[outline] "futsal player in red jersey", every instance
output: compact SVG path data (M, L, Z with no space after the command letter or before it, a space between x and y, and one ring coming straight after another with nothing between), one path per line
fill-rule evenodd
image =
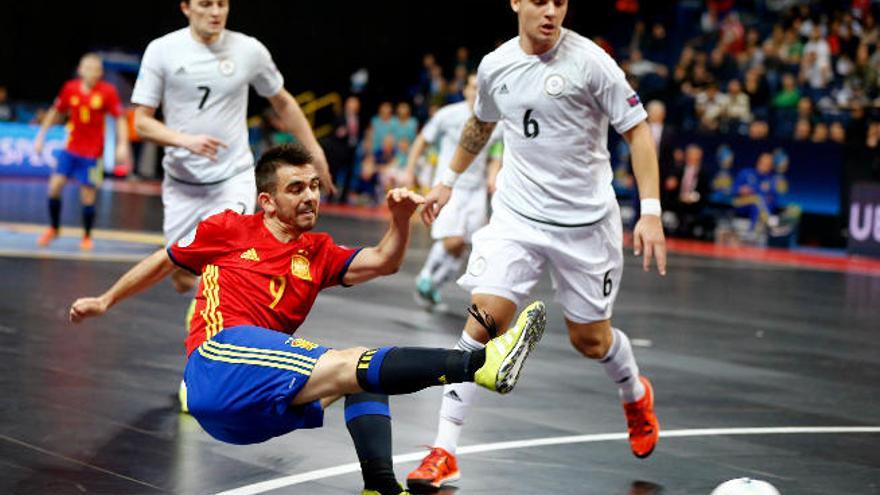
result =
M546 313L540 301L525 308L514 328L478 351L396 347L332 349L293 336L306 317L320 290L336 285L350 286L396 272L402 263L410 236L410 219L424 198L404 189L394 189L386 196L392 219L386 234L375 247L356 249L336 245L328 234L311 232L318 217L320 198L319 174L305 148L298 145L285 145L268 150L256 165L257 200L263 211L247 216L229 210L207 218L190 234L141 261L101 296L77 299L68 312L72 322L104 314L112 305L151 286L179 267L201 275L196 307L186 344L188 360L184 373L185 401L191 414L209 434L221 441L237 444L257 443L302 428L321 427L324 407L345 395L345 418L361 463L366 494L393 495L405 493L394 477L391 452L391 423L387 395L410 393L446 383L473 382L500 393L509 392L516 383L524 360L543 334ZM491 335L498 330L473 307L472 312Z
M46 113L34 143L35 153L40 154L43 149L47 128L55 122L59 114L69 114L68 126L69 132L68 141L59 158L57 167L50 177L48 195L51 226L37 241L40 246L47 246L59 234L62 189L68 179L73 178L79 182L84 234L79 247L84 250L92 250L91 230L94 222L96 191L102 176L100 159L104 149L104 129L105 115L109 114L116 118L117 130L116 162L127 162L129 148L127 124L122 115L122 104L114 87L101 79L103 72L102 59L94 53L87 53L81 58L78 68L78 78L65 83L50 110Z

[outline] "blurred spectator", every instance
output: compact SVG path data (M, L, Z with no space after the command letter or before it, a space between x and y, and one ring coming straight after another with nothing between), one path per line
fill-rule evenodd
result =
M672 142L675 135L675 130L665 122L666 118L666 106L660 100L652 100L646 105L647 117L647 123L654 139L660 170L661 177L666 177L666 172L672 167L673 155L673 147Z
M846 84L851 91L855 100L865 103L876 97L880 83L880 58L872 63L868 45L864 43L857 48L854 67L850 75L846 80Z
M753 117L751 111L749 96L742 89L742 84L738 79L733 79L728 82L728 88L727 99L723 109L723 116L725 120L724 128L739 133L744 134L748 131L745 125L751 122Z
M813 101L807 96L803 96L798 100L797 107L797 113L796 118L799 120L806 120L811 125L816 122L818 118L814 110Z
M377 114L371 120L370 124L372 135L372 145L373 149L379 149L383 140L389 135L393 136L395 131L395 121L393 113L393 107L390 101L384 101L380 103Z
M429 104L436 104L443 105L445 101L447 90L446 80L444 78L442 68L438 65L434 65L430 71L430 80L427 100Z
M446 103L456 103L464 100L464 88L467 82L468 71L465 65L457 65L454 70L454 79L447 84L447 90Z
M830 67L831 63L831 50L828 43L822 35L822 28L818 25L813 25L809 34L809 41L803 46L803 56L806 57L809 55L814 54L816 63L821 64L819 65Z
M629 59L623 62L623 67L625 71L639 79L649 75L656 75L663 78L667 77L668 73L668 69L663 64L644 59L642 52L638 49L634 49L631 53Z
M769 118L769 107L771 98L769 87L759 68L752 68L746 72L744 87L744 91L749 97L751 109L755 117L765 119Z
M818 122L813 128L811 139L812 143L823 143L828 141L829 137L829 132L828 125L823 122Z
M732 199L734 177L733 179L732 171L734 160L734 156L733 152L729 146L725 144L719 146L716 152L716 159L718 167L715 175L712 179L711 186L712 193L709 200L713 203L729 205Z
M0 84L0 121L11 121L15 120L15 114L13 106L8 102L8 92L6 86Z
M833 75L830 63L822 62L818 57L817 52L806 52L803 57L799 75L800 82L805 85L811 97L814 101L818 101L827 94L827 89Z
M795 125L793 137L794 141L805 141L809 140L812 134L812 126L809 120L804 118L800 118Z
M755 120L750 124L748 134L749 138L753 140L761 140L766 139L769 135L769 126L767 122L762 120Z
M393 134L396 140L405 139L411 142L414 140L418 130L418 121L412 116L410 103L405 102L398 102L396 109L396 113L392 120L393 124Z
M745 28L741 22L737 12L730 12L723 20L720 26L720 35L718 45L728 54L735 56L745 50Z
M379 178L375 183L385 188L391 186L394 182L396 172L400 167L397 159L398 155L396 146L397 140L393 135L386 135L382 140L380 148L374 152L374 161L376 168L375 172L378 174ZM380 198L384 190L377 190L374 195L377 203L379 196Z
M717 131L725 109L728 103L727 95L719 91L717 83L713 81L706 86L705 90L699 92L696 96L696 114L699 119L700 129L708 131Z
M725 82L738 76L738 68L734 59L727 51L725 51L723 46L719 45L715 49L711 51L709 58L709 64L708 68L713 77L716 81Z
M738 173L734 184L735 196L733 203L736 208L735 212L739 216L750 219L750 229L763 228L771 214L775 212L778 206L774 184L775 180L774 175L773 156L768 151L759 155L755 167L743 169Z
M782 86L778 92L774 95L772 103L773 107L784 109L796 109L797 103L801 96L794 76L788 72L782 76Z
M676 179L677 186L672 203L666 207L674 212L678 219L678 234L689 237L701 237L710 231L703 212L709 193L709 183L702 166L703 150L697 145L691 144L686 147L684 154L684 166L681 171L681 175Z
M455 68L457 69L460 67L464 69L465 76L470 72L476 69L473 62L470 58L470 54L468 48L464 46L459 46L456 51L455 62Z
M333 176L339 186L339 196L330 199L343 203L347 201L351 185L354 178L355 157L358 144L362 136L360 111L361 105L359 97L351 95L345 100L343 112L334 119L334 132L330 140L327 154Z
M846 137L845 128L842 123L838 121L833 121L829 127L830 140L836 143L843 144L846 142Z

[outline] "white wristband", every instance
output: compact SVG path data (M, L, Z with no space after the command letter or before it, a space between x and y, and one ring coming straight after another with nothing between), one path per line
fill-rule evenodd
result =
M647 215L661 216L661 205L659 199L651 198L646 199L642 199L640 202L640 210L642 216Z
M440 183L452 189L461 174L456 172L450 168L447 167L444 171L440 179Z

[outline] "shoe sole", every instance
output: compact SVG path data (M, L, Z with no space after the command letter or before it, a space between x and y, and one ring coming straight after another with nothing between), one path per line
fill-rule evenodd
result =
M503 360L496 378L495 390L501 394L506 394L512 391L517 382L520 373L525 360L537 344L542 338L546 323L546 309L543 303L538 302L527 309L527 320L525 326L513 348Z
M413 494L437 493L435 492L442 487L460 480L460 472L456 472L436 482L424 479L407 479L407 487Z

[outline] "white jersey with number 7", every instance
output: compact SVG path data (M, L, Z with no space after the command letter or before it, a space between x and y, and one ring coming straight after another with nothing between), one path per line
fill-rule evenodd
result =
M272 97L283 89L284 81L265 46L255 38L226 29L215 43L206 45L195 40L187 27L158 38L149 44L144 54L132 97L133 103L154 108L162 107L165 125L171 129L192 135L205 134L221 140L229 147L219 149L216 162L183 148L167 147L163 163L167 174L179 181L202 184L222 181L253 167L254 159L249 146L246 119L249 85L253 87L261 97Z

